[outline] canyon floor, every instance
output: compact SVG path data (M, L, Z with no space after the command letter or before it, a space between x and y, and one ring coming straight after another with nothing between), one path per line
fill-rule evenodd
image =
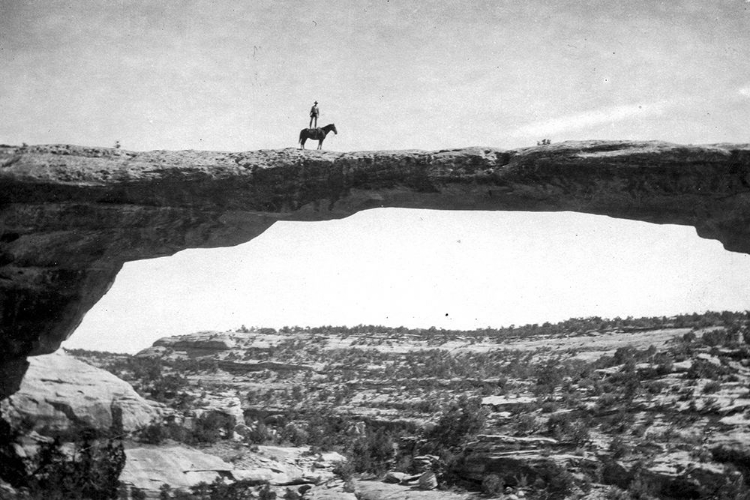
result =
M31 457L40 444L86 424L110 432L116 427L127 458L119 478L122 498L253 498L438 498L748 498L750 473L750 321L746 313L708 313L667 318L572 319L562 323L470 331L416 330L373 326L269 329L245 328L224 332L204 332L162 339L135 356L79 350L36 357L20 392L3 402L3 416L16 430L16 449ZM117 389L116 396L93 396L93 389L76 389L74 377L49 374L53 365L70 374L84 364L93 370L106 370L136 390ZM66 384L82 395L79 407L110 397L109 407L84 410L60 402ZM35 394L34 376L45 378L48 395Z

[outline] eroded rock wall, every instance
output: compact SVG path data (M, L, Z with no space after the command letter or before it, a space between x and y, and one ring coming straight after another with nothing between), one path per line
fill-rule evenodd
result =
M107 290L124 262L170 255L182 249L237 245L252 239L278 220L322 220L344 217L364 209L384 207L477 210L575 211L651 222L692 225L702 237L718 239L730 250L750 253L750 145L681 146L656 142L586 142L550 144L511 152L483 147L456 150L335 153L289 149L233 153L185 151L130 152L116 149L67 146L0 147L0 397L14 393L27 364L25 356L54 352Z

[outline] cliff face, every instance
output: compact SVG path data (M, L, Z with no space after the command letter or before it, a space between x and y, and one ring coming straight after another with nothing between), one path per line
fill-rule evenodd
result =
M340 218L368 208L391 207L472 210L576 211L651 222L693 225L701 237L719 239L728 250L750 253L750 145L683 146L654 142L598 142L590 141L543 146L514 151L478 148L434 152L416 151L337 153L289 149L234 153L183 151L131 152L113 149L66 146L0 147L0 397L14 392L27 365L26 356L53 352L77 326L85 313L106 292L124 262L169 255L186 248L232 246L252 239L278 220L320 220Z

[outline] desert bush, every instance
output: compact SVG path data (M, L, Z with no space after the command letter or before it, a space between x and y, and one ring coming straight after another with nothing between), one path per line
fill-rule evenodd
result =
M499 475L495 474L490 474L484 477L481 485L481 489L483 493L491 497L500 496L503 492L504 484L503 480Z
M33 472L25 485L33 499L60 500L73 498L112 499L117 498L120 484L118 479L126 460L124 449L121 443L110 440L105 443L95 441L90 433L84 433L79 441L75 442L72 457L62 451L62 443L58 438L50 443L42 444L30 467Z
M710 347L723 345L727 343L730 338L726 330L713 330L704 332L701 340L703 344Z
M723 446L717 446L710 450L715 461L722 463L728 463L737 467L741 470L746 470L750 471L750 452L742 449Z
M610 486L606 491L604 495L605 500L632 500L630 493L615 486Z
M147 497L145 492L139 488L135 486L132 486L130 490L130 499L133 500L146 500Z
M479 432L485 425L487 414L487 410L481 407L479 399L470 399L463 395L459 400L451 404L443 413L436 426L424 434L427 441L426 448L433 452L445 448L449 449L457 447L470 436Z
M159 499L162 500L168 500L172 497L171 492L172 489L170 485L165 483L159 488Z
M617 395L613 393L603 393L597 398L596 405L596 409L599 411L604 411L618 403L619 399Z
M381 474L387 471L393 461L394 455L394 442L390 433L382 428L375 431L367 429L365 436L358 439L353 442L347 452L350 459L347 463L351 463L355 471L360 473L369 472L377 474Z
M250 444L263 444L269 442L274 437L271 431L263 422L259 422L250 428L252 429L247 434L245 438L246 442ZM287 428L292 428L296 430L296 428L292 423L289 426L285 427L282 433L282 439L289 437L291 442L296 446L304 444L302 432L295 434L286 432Z
M654 486L644 478L640 471L637 471L634 478L630 483L627 490L630 496L634 500L656 500L654 493Z
M701 359L693 359L691 366L686 373L686 377L690 379L696 379L705 378L715 380L719 380L721 376L729 374L730 370L726 367L722 366L718 366L708 361Z
M551 401L547 401L541 404L541 412L546 414L551 413L552 413L558 410L558 406L555 402Z
M301 500L302 496L296 491L290 488L287 488L283 496L284 500Z
M672 373L673 369L673 360L669 357L658 362L656 369L656 374L660 376L664 376Z
M294 446L302 446L307 443L308 439L307 433L299 428L296 424L290 423L285 426L282 430L281 434L281 438L289 442Z
M519 416L517 420L516 427L517 431L523 434L533 433L539 430L539 423L536 418L533 414L526 413Z
M563 499L567 498L572 491L575 485L575 481L573 475L563 467L552 462L540 472L540 479L543 481L546 498L550 500Z
M618 460L626 456L630 452L630 448L626 444L624 440L618 436L611 441L609 446L609 450L612 454L612 458Z
M703 393L708 394L710 394L718 392L721 388L721 383L718 381L713 380L706 383L706 384L703 388Z
M660 381L652 381L647 383L643 384L648 393L654 395L659 394L667 388L668 384L664 382Z
M180 391L182 391L187 384L187 379L182 376L174 374L171 374L154 379L151 384L150 389L150 396L155 400L161 402L165 402L176 397Z
M214 443L223 437L229 439L232 435L236 422L234 417L221 412L211 411L203 414L196 419L192 435L195 440L202 443Z
M586 421L577 421L572 424L570 429L569 436L570 441L576 446L582 446L588 443L590 439L589 428L590 430L590 423L587 419Z
M538 365L535 371L536 383L532 390L535 395L552 394L562 378L562 369L558 360L554 359L551 359L540 365Z
M257 496L254 491L258 484L258 480L237 480L231 483L225 483L222 478L217 477L212 483L208 483L202 482L190 488L193 498L198 498L202 500L240 500L256 498L265 498L270 500L275 497L275 493L269 490L266 483L259 493L263 495L265 490L266 496ZM269 493L273 493L273 496L268 496Z
M161 423L153 423L140 430L139 435L140 440L145 443L157 445L162 443L164 439L169 438L169 433Z
M355 472L355 468L352 462L348 460L338 462L336 466L332 470L332 472L346 482L351 480L353 477Z

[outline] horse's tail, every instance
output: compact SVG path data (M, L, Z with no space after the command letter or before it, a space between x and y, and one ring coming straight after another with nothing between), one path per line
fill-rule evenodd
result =
M298 143L302 144L302 140L305 132L305 129L302 129L300 132Z

